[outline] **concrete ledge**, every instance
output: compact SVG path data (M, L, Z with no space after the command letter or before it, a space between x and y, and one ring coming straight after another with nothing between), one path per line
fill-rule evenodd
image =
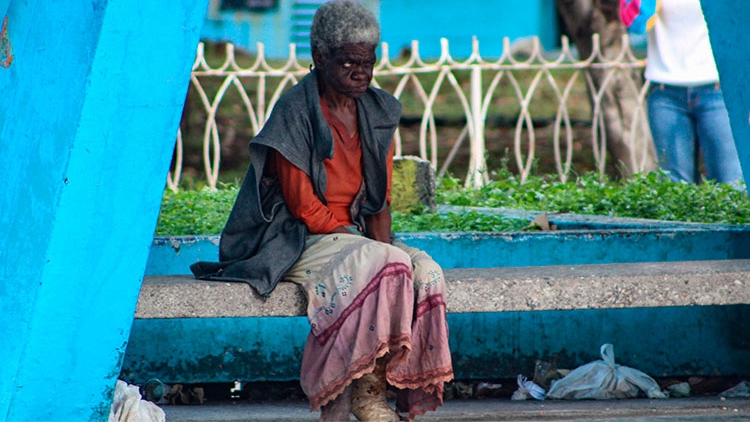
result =
M558 266L448 269L445 273L448 289L448 313L622 308L710 305L750 304L750 260L718 260L714 261L698 261ZM260 298L247 284L196 280L191 276L149 276L144 278L135 317L143 319L155 318L247 317L270 316L305 316L306 300L302 291L294 284L281 282L269 299Z
M674 306L750 304L750 260L708 261L608 264L569 266L524 267L450 270L446 271L449 289L448 300L450 312L483 312L622 308Z
M281 282L268 299L264 299L246 283L222 282L197 280L193 276L146 276L140 293L135 318L184 318L282 316L304 316L307 302L301 289L293 283Z

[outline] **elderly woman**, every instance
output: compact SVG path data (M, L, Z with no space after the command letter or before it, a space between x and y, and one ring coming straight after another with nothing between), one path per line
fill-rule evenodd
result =
M361 421L396 421L413 418L442 404L443 383L453 378L446 319L445 285L441 268L425 253L393 240L391 232L390 194L393 153L392 137L399 122L401 106L396 98L370 86L380 29L373 15L357 1L334 1L324 4L315 14L310 35L315 69L280 98L264 128L250 144L252 162L222 236L219 263L197 263L192 270L201 278L249 282L262 295L269 295L279 280L295 282L306 291L311 329L304 351L300 382L314 410L321 409L321 420L348 420L351 412ZM386 400L387 383L398 389L396 411L390 408Z

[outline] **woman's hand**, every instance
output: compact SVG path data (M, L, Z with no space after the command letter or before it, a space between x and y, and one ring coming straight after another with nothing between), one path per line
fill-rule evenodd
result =
M331 234L336 233L347 234L352 234L352 232L345 227L343 226L339 226L337 227L328 233Z
M365 220L367 231L366 236L372 239L386 243L391 243L391 227L392 219L389 205L387 205L380 213L367 217Z

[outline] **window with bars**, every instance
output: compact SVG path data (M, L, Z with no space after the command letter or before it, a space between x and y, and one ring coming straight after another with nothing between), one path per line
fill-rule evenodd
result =
M307 56L311 55L309 34L314 14L319 7L328 0L295 0L293 6L291 24L292 24L291 37L291 42L295 44L297 53L302 56Z
M279 4L279 0L220 0L220 10L225 11L240 11L259 12L274 11L278 9Z

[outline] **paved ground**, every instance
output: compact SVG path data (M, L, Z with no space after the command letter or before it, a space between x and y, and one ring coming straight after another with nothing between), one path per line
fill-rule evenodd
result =
M438 410L417 418L417 421L505 421L577 421L600 422L710 422L718 421L750 422L750 399L723 399L713 396L661 400L639 399L599 401L512 401L508 399L460 400L451 400ZM253 422L257 421L318 422L319 412L311 413L306 402L289 401L260 404L243 402L235 403L219 403L187 406L163 405L167 422Z

